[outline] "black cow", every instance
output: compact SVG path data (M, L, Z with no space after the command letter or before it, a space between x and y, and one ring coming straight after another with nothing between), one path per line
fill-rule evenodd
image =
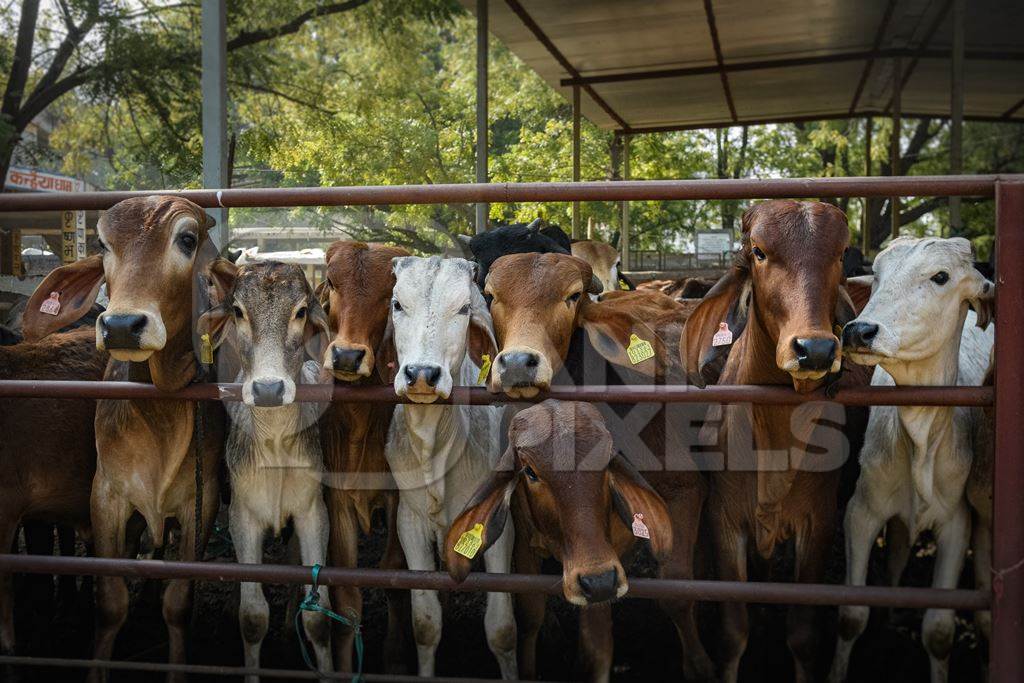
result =
M479 266L477 274L477 283L482 289L492 263L502 256L518 253L554 253L571 254L571 243L569 238L558 226L552 225L541 228L541 219L537 219L529 224L519 223L498 226L484 233L475 235L471 238L459 236L463 244L467 244Z

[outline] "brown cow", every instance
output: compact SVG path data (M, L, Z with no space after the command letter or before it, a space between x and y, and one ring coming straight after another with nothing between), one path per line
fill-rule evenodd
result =
M90 537L89 499L96 460L94 428L95 401L82 399L0 399L0 479L3 483L3 494L0 498L0 552L9 552L20 523L45 522L43 531L48 534L51 554L54 523L71 525L85 540ZM101 379L108 355L95 349L94 332L90 329L57 334L42 341L0 347L0 379L11 379L92 381ZM16 652L10 575L1 574L0 579L0 652L10 656Z
M576 240L571 245L571 251L572 255L582 259L590 265L594 274L602 283L604 292L619 291L623 283L620 267L621 258L617 250L609 244L595 240Z
M181 198L154 196L122 200L103 215L97 225L103 253L54 270L32 295L23 321L26 339L38 339L87 313L105 279L111 303L96 323L96 345L111 354L103 379L149 382L166 391L181 389L195 378L198 364L193 350L192 296L206 288L198 254L212 222L198 206ZM158 548L166 542L167 519L175 518L181 527L180 557L184 560L195 560L195 450L193 446L194 404L184 400L99 400L96 409L97 466L91 494L91 516L97 556L110 558L126 556L126 527L134 514L142 515ZM205 440L200 444L203 482L200 539L203 547L218 507L218 471L224 444L224 415L219 403L202 407L205 414ZM117 634L127 615L129 594L124 578L103 576L97 580L97 623L95 658L110 659ZM169 658L172 663L185 662L186 628L191 615L192 581L171 580L163 596L163 611L169 634ZM208 272L219 295L224 296L230 287L218 279L226 261L214 261ZM60 310L55 316L39 310L52 292L59 292Z
M372 512L383 508L387 519L387 541L380 567L401 570L407 566L396 531L397 490L386 463L384 448L394 408L387 404L333 402L321 420L324 458L328 477L327 500L331 526L329 547L331 566L357 567L358 531L370 532ZM320 300L326 310L333 338L324 353L324 369L342 383L360 385L390 384L392 369L386 365L395 352L385 350L385 337L395 279L391 259L410 254L402 248L351 241L337 241L327 249L327 277L319 288ZM384 645L384 663L390 673L404 670L405 635L410 627L409 591L388 591L389 618L388 635ZM337 626L334 636L335 661L341 671L351 671L353 636L351 629ZM358 588L339 586L331 587L332 605L349 609L361 616L361 594Z
M491 370L490 390L504 392L513 398L530 397L554 384L604 384L609 373L627 384L674 381L676 336L685 318L683 306L656 292L629 292L595 302L585 295L593 277L590 266L576 257L556 254L516 254L499 258L492 267L484 292L492 298L491 309L499 350ZM659 566L662 578L693 578L693 551L706 489L705 480L688 459L686 449L667 442L668 438L687 429L685 409L668 411L664 405L650 404L636 407L607 409L604 413L619 450L643 474L667 504L673 528L672 552ZM683 646L683 670L688 679L709 679L715 673L698 635L692 601L662 601L662 606L674 621ZM524 596L525 614L518 622L524 643L539 627L537 607L530 596ZM628 358L633 336L651 345L650 352L636 356L636 365ZM533 674L532 662L524 662L522 672ZM607 372L606 361L616 364L614 373ZM517 543L517 564L523 555Z
M841 348L834 330L855 315L842 285L842 257L850 236L844 214L832 205L815 202L773 201L756 205L743 214L742 247L730 272L712 289L688 319L681 344L688 374L697 383L791 385L801 392L817 389L841 366ZM836 405L809 404L800 407L771 405L731 406L724 411L717 437L717 453L727 455L724 469L712 473L707 515L716 543L718 573L722 580L747 580L747 548L752 546L767 560L781 541L795 537L797 581L822 582L835 525L836 499L845 436L837 429L815 425L819 417L843 424L844 415ZM796 662L796 681L812 680L816 638L813 607L793 607L788 612L788 643ZM723 603L723 680L735 681L747 638L747 611L744 603ZM715 343L714 338L723 323L731 329L732 343Z
M494 474L479 487L464 511L451 526L446 541L446 561L450 574L458 581L465 580L472 562L453 550L460 537L479 523L485 527L483 551L501 534L513 493L517 499L513 510L516 533L528 540L528 550L517 554L517 572L539 574L542 557L553 557L563 565L563 594L569 602L581 606L579 644L581 660L591 680L607 681L610 676L613 650L610 600L625 595L629 587L620 559L633 546L638 535L649 538L655 557L666 557L672 546L671 524L665 504L628 462L617 454L601 413L591 404L548 400L517 413L509 428L509 445ZM537 632L533 630L523 660L534 662ZM542 621L545 599L534 600ZM641 525L632 531L635 521Z

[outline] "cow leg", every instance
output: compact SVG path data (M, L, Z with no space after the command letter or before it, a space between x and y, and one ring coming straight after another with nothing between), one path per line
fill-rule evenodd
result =
M307 513L302 516L295 516L294 520L300 547L302 563L307 566L324 563L327 551L328 531L328 520L326 507L319 490L319 479L316 490L312 492L311 504ZM333 671L330 642L330 624L328 616L319 613L303 611L302 618L304 630L313 647L319 671L329 673ZM318 587L319 602L322 606L329 609L331 605L327 588L322 585Z
M799 534L796 540L796 573L794 579L802 583L821 583L824 579L828 553L831 548L834 523L834 501L826 501L816 507L815 516L808 522L804 532ZM787 643L794 658L796 683L804 683L815 680L814 667L817 652L820 608L812 606L802 605L790 607L787 612Z
M404 590L386 590L385 594L388 605L388 627L383 646L385 673L398 674L407 673L406 656L408 641L407 634L411 624L410 601L409 592ZM403 570L407 568L406 561L397 532L397 496L388 494L386 507L387 525L385 549L380 563L381 569L396 570Z
M938 588L953 589L957 587L969 542L970 524L969 520L970 514L962 500L948 521L937 529L936 538L936 558L932 586ZM922 627L922 640L931 659L931 683L945 683L948 679L948 662L955 635L955 611L951 609L930 609L925 612Z
M987 593L991 593L992 575L992 519L977 510L973 517L973 558L976 588ZM978 629L985 639L987 646L991 638L991 610L975 611L974 618ZM987 663L987 657L983 657L983 662Z
M887 522L885 535L886 545L886 559L888 578L891 586L898 586L904 569L908 561L912 547L912 542L909 529L906 523L898 517L893 517Z
M871 504L868 493L867 474L866 469L862 474L853 497L848 504L844 519L846 567L845 585L865 586L871 550L879 533L887 518L886 513L878 511ZM870 610L868 606L846 605L839 607L839 615L836 646L828 679L831 683L840 683L846 679L850 656L855 643L867 625Z
M34 634L43 634L47 629L47 625L55 613L54 586L54 576L50 574L28 574L23 577L25 596L33 607L30 617L31 626L30 631ZM54 523L31 521L23 521L26 551L33 555L52 556L54 548Z
M696 545L703 497L688 497L682 500L676 499L667 501L670 518L673 523L673 542L671 555L658 567L660 578L690 580L694 575L694 552ZM708 681L716 679L714 667L700 639L696 619L696 603L686 600L663 600L658 603L673 621L682 645L684 678L689 681Z
M329 561L332 566L347 568L357 568L358 552L358 521L349 495L343 490L329 487L327 493L327 504L330 515L329 540L328 545ZM349 672L353 671L353 652L354 630L335 621L332 625L332 639L335 664L338 671ZM362 616L362 596L358 587L334 585L330 589L331 604L342 614L351 612L359 620Z
M125 556L126 549L125 536L126 526L132 511L131 503L112 491L108 482L97 473L94 480L90 503L92 524L96 556L102 558L120 558ZM94 659L111 659L117 635L127 616L129 605L129 595L125 579L121 577L96 577L96 607L97 619L94 652ZM94 682L107 681L107 672L99 669L90 669L87 680Z
M536 660L538 635L543 623L546 609L546 596L539 593L520 593L515 596L515 614L518 637L518 651L520 678L527 680L537 680ZM514 545L514 559L517 572L525 574L540 574L540 562L531 548L525 533L517 533ZM515 528L527 529L526 524L520 525L517 516Z
M712 514L712 525L715 538L720 578L727 581L747 581L747 536L746 532L725 520L722 514L725 501L719 501L716 511ZM721 678L724 683L736 683L741 659L746 647L749 629L747 607L743 602L724 602L720 607L722 620L721 647L723 661Z
M418 664L418 672L420 676L434 676L436 649L441 638L442 626L442 608L436 591L413 589L411 593L411 606L413 630L417 648ZM435 540L432 530L424 525L415 513L400 502L397 514L399 536L410 570L435 571L437 569L434 553Z
M14 655L16 647L14 624L13 607L14 598L13 593L12 576L7 573L0 573L0 652L4 655ZM7 552L11 549L16 537L18 525L17 515L3 514L0 518L0 551Z
M610 679L613 656L612 621L610 602L605 602L582 607L580 611L579 641L581 662L588 680L597 683L607 683Z
M261 644L269 629L269 607L264 595L262 585L258 583L242 582L240 588L239 621L243 644L245 666L251 668L259 668ZM262 564L263 554L262 542L264 530L258 520L247 509L236 492L229 507L229 524L237 562L248 564ZM257 683L259 679L255 676L247 676L246 683Z
M516 655L516 627L512 596L508 593L488 593L485 615L485 629L489 646L497 660L503 679L518 679L518 667ZM513 526L507 523L502 533L495 543L484 554L484 563L487 572L508 574L511 570L511 564L515 535Z

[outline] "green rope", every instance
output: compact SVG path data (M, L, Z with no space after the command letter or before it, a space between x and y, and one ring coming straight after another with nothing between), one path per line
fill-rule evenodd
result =
M353 683L358 683L362 680L363 654L364 648L360 623L354 612L350 608L348 618L319 605L318 582L319 573L322 568L321 564L314 564L312 568L312 585L307 595L301 603L295 617L295 626L303 659L309 669L319 671L309 654L303 635L301 620L302 611L320 613L353 629L357 662L355 675L351 679Z

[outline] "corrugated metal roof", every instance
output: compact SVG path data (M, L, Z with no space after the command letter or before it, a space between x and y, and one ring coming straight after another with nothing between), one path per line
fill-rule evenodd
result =
M623 129L612 113L633 130L692 127L889 113L898 56L905 81L901 105L905 115L949 115L952 29L950 0L490 0L490 31L571 102L572 86L564 82L575 78L548 49L538 30L584 80L595 76L610 80L590 83L582 98L582 115L604 129ZM965 117L1024 121L1024 2L1018 0L969 0L966 12ZM717 30L725 76L721 73L711 34L712 21ZM639 73L670 70L666 76L637 78ZM472 11L476 0L460 0ZM737 116L731 114L726 84Z

